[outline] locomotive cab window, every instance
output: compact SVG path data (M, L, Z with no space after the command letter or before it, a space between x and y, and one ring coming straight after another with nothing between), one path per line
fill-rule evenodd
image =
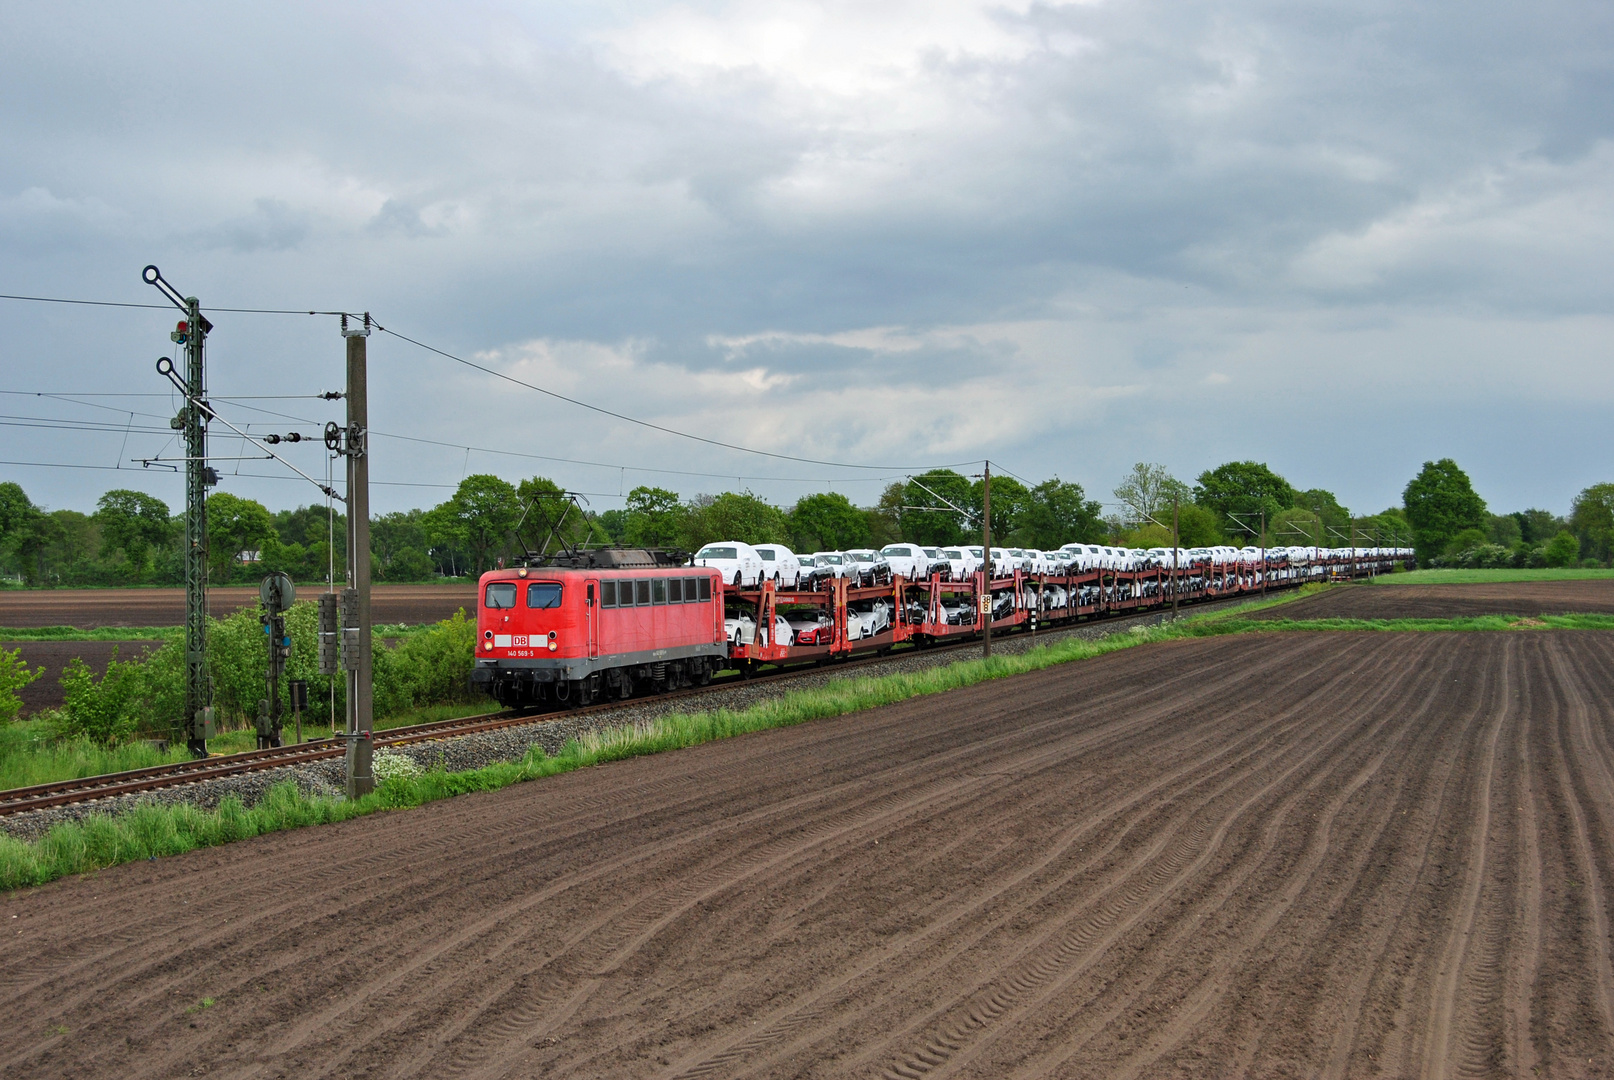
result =
M527 608L534 609L559 608L561 604L562 592L562 584L553 582L536 582L528 584L527 593Z
M617 607L617 581L607 580L601 583L601 607Z
M516 600L516 587L514 583L493 583L486 586L485 599L485 605L490 609L514 609Z
M698 578L699 584L699 599L702 601L711 601L711 579L706 577Z
M680 604L684 602L683 585L683 579L677 578L669 579L668 586L668 603Z
M652 579L652 603L659 605L665 605L668 601L667 579Z

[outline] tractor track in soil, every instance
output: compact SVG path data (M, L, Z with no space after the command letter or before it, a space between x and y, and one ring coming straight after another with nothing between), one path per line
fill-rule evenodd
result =
M712 743L334 826L291 832L67 880L0 899L0 929L10 944L0 978L0 1072L8 1076L580 1076L1152 1077L1165 1075L1604 1076L1614 1065L1614 741L1608 719L1614 632L1249 635L1162 643L836 719Z

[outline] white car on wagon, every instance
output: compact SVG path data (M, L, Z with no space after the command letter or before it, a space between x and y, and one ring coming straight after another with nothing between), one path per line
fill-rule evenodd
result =
M923 548L913 544L897 543L888 545L881 549L880 554L884 556L893 573L901 576L909 581L918 581L928 578L930 571L930 560Z
M760 583L763 572L763 559L752 546L743 542L725 541L705 545L694 555L691 565L719 570L724 583L737 588L754 587Z
M798 585L802 568L801 559L787 548L774 544L758 545L755 549L763 562L762 579L773 581L778 588L794 588Z

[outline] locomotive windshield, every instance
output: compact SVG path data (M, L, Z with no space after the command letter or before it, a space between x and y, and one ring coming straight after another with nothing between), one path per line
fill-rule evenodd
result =
M514 583L495 583L487 585L485 599L486 607L493 609L510 609L515 607L516 595L516 587Z
M527 608L532 609L557 608L561 607L562 587L561 583L545 582L538 582L528 584L527 595Z

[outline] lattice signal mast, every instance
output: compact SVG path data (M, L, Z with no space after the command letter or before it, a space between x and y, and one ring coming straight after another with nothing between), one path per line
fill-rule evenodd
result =
M205 503L208 488L218 482L217 472L206 464L206 432L212 412L205 398L204 343L212 324L201 314L198 298L181 296L162 276L157 266L149 264L142 273L143 281L155 287L185 314L170 339L185 348L185 374L181 380L171 359L164 357L157 362L157 369L184 394L185 404L170 426L183 431L185 444L186 505L184 558L186 586L186 688L184 722L187 747L195 758L207 756L206 740L215 734L212 683L207 668L206 634L207 542Z

